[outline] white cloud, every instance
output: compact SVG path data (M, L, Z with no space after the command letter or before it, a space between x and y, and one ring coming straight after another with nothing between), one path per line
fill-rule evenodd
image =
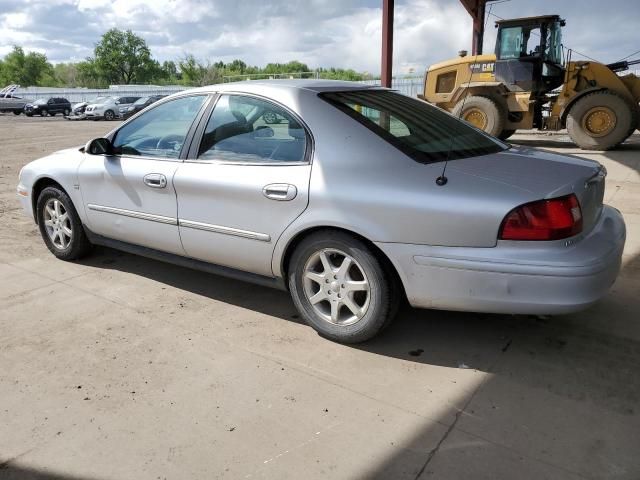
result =
M11 44L20 44L28 50L44 51L52 61L77 60L90 55L101 34L113 27L132 30L146 39L155 57L162 61L191 53L202 59L228 61L239 58L250 64L263 65L270 61L283 62L296 59L315 67L337 66L378 73L380 64L381 0L21 0L0 0L0 55L8 53ZM492 13L505 17L559 13L568 19L564 43L604 61L613 61L629 53L637 43L636 26L640 18L640 2L611 0L605 4L596 0L583 0L581 9L576 10L571 2L514 0L509 2L490 4ZM395 72L406 73L411 69L419 74L431 63L455 56L459 49L471 49L471 20L457 0L396 0L394 51ZM495 34L493 27L494 17L489 17L484 51L492 51Z

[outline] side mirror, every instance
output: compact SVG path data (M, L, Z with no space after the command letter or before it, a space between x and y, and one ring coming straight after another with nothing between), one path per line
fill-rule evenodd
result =
M96 138L88 142L85 147L85 153L92 155L114 155L115 153L113 146L109 139L105 138Z

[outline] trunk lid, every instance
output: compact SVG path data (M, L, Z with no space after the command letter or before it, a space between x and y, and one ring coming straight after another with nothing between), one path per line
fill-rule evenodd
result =
M602 210L606 171L602 165L595 161L578 158L527 148L514 147L501 153L452 161L448 168L467 174L519 189L529 193L532 201L563 196L574 192L580 202L583 218L583 231L588 232L597 221Z

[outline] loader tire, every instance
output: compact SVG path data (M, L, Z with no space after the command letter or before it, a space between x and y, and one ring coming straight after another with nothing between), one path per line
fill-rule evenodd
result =
M502 133L505 119L505 115L503 110L500 105L488 97L480 96L470 96L465 99L464 98L457 103L452 112L453 115L466 121L493 136L497 136Z
M577 100L568 113L566 124L569 136L583 150L608 150L614 148L626 140L633 131L633 126L638 124L637 112L626 100L614 92L606 90L589 94Z
M504 129L498 136L498 138L502 140L506 140L512 136L516 131L515 129Z

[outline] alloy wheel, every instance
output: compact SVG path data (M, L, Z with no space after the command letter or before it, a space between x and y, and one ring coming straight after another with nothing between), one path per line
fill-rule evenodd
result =
M366 313L370 302L370 285L363 269L353 257L338 249L322 249L311 255L305 265L303 273L303 280L305 296L318 316L328 322L337 325L344 326L353 324L361 320Z
M51 198L46 203L43 210L44 225L48 236L55 248L59 250L64 250L68 248L71 242L73 235L71 220L67 210L62 202L56 198Z

